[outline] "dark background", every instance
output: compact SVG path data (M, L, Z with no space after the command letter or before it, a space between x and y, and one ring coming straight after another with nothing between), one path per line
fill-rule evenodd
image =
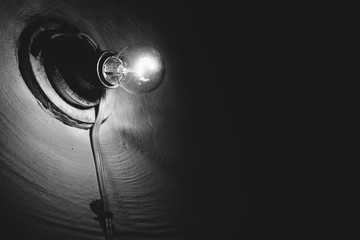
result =
M309 81L308 66L310 60L306 55L313 49L309 39L316 38L318 33L312 32L313 26L311 13L302 16L302 6L255 3L251 4L222 2L195 3L188 1L167 2L161 0L159 4L147 3L145 8L138 8L136 1L126 6L145 22L151 23L167 36L177 58L179 74L188 80L179 83L179 89L184 95L184 119L189 120L188 130L199 134L194 134L192 154L202 153L194 167L194 182L206 179L206 197L211 198L211 188L222 188L231 193L230 202L235 199L235 203L228 208L238 217L233 219L240 236L272 235L285 236L299 233L304 234L313 225L307 217L310 213L307 196L304 192L312 191L313 170L307 168L308 161L312 162L310 150L312 140L306 136L312 132L312 124L307 111L312 111L312 93L317 87L314 81L311 89L307 89L305 81ZM234 180L225 184L211 181L213 172L221 167L223 176L235 175ZM204 167L208 170L205 174Z

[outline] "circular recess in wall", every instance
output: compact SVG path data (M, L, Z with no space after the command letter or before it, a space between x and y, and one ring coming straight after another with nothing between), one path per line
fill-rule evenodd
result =
M25 28L20 36L18 44L18 58L20 71L25 82L44 110L56 118L68 125L86 129L91 127L95 121L95 107L104 91L97 78L96 69L97 60L101 53L97 44L87 35L69 24L60 21L46 20L38 20L30 23ZM108 91L108 100L105 115L105 119L110 115L115 103L115 97L112 91Z

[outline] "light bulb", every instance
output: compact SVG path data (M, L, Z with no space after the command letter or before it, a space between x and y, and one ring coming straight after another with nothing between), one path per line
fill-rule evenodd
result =
M103 85L108 88L114 88L120 86L128 92L139 94L148 93L156 89L163 81L165 74L165 63L157 50L150 46L141 44L135 44L123 49L120 53L110 52L105 52L99 60L98 65L98 75Z

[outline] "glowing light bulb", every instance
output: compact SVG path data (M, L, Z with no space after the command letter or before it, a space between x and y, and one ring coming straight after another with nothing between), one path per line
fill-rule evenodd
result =
M102 56L106 59L101 62L101 57L98 64L101 69L98 69L98 74L102 73L99 77L104 86L110 88L114 88L120 86L129 92L134 93L141 94L150 92L156 89L163 81L165 74L165 63L157 50L150 46L139 44L135 44L126 48L117 54L113 52Z

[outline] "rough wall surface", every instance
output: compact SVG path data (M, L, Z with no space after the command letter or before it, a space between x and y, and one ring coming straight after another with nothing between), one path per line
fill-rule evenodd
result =
M152 18L150 13L137 16L136 4L120 3L113 1L49 1L41 0L9 1L0 2L0 127L1 131L0 146L0 187L1 239L103 239L103 233L89 204L99 198L95 169L89 138L89 131L68 126L49 115L40 105L27 87L19 71L17 56L17 41L26 24L34 17L63 19L92 36L102 49L118 50L134 42L146 42L158 48L166 60L167 74L163 85L153 93L140 96L129 94L117 88L117 103L113 112L100 129L100 139L105 165L116 234L119 239L225 239L241 229L238 223L241 202L237 195L237 173L234 156L229 153L229 145L219 132L227 129L226 122L231 124L233 120L222 120L230 116L221 114L220 104L225 99L217 99L216 94L200 83L202 75L197 73L192 77L181 71L181 67L195 68L190 64L195 62L203 52L193 53L195 59L189 59L189 66L182 61L189 53L184 53L180 43L190 46L191 35L177 39L185 27L179 18L186 16L179 9L167 24L161 23L177 7L167 4L168 9L156 11L157 7L149 8L159 18ZM190 51L197 50L195 41ZM200 97L195 94L204 91ZM212 84L218 80L209 80Z

